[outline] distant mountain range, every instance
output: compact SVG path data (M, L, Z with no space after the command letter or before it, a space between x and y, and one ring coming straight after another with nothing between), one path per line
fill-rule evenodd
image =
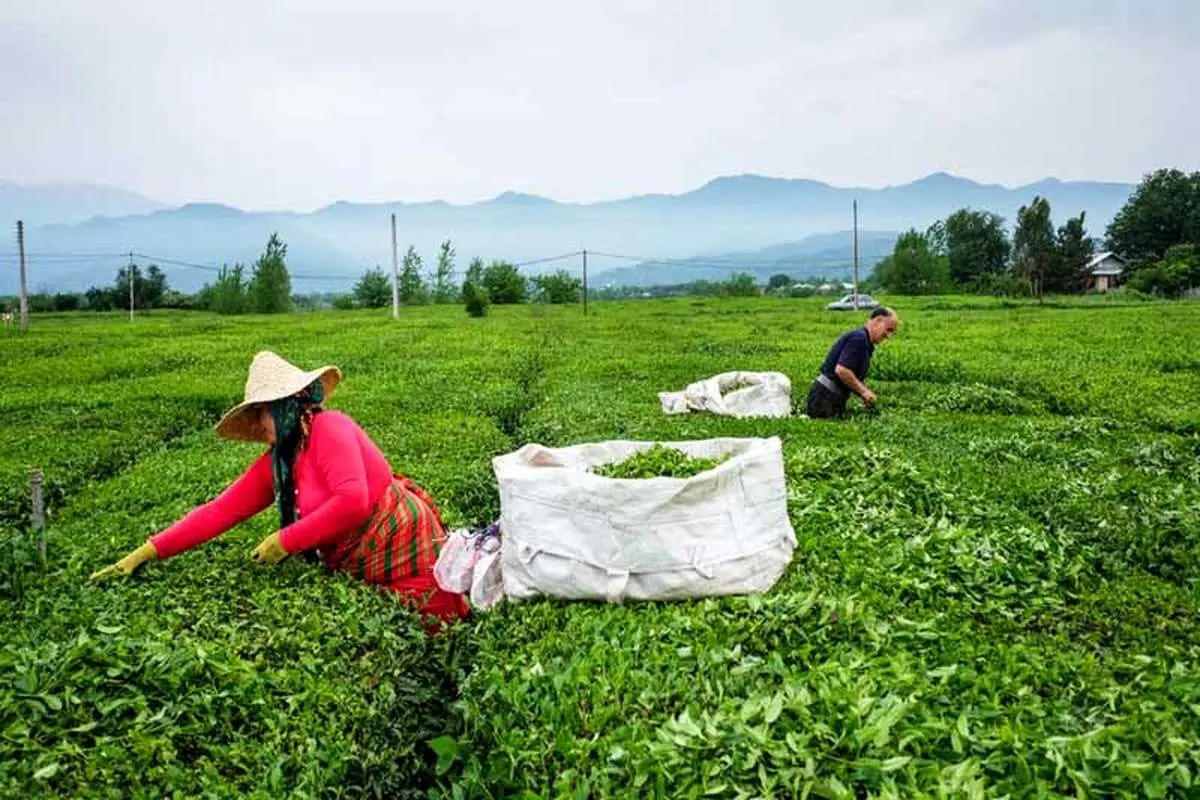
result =
M562 268L578 273L582 263L578 255L555 262L540 260L588 249L589 278L598 285L619 282L638 285L703 278L720 280L739 267L760 276L780 272L836 277L849 275L851 202L858 200L860 232L860 263L867 274L873 256L888 249L896 231L924 227L962 207L992 210L1012 222L1018 207L1040 194L1051 202L1057 223L1086 209L1089 232L1098 236L1133 191L1132 184L1046 180L1013 188L937 173L910 183L882 188L835 187L818 181L745 175L718 178L682 195L652 194L594 203L561 203L544 197L508 192L485 202L463 205L434 202L362 204L341 201L309 213L245 211L218 204L190 204L173 208L122 190L93 186L24 187L0 181L0 209L11 220L26 219L30 289L75 290L110 282L130 251L153 256L166 268L171 285L190 292L213 278L213 273L197 267L253 262L274 230L286 241L295 291L342 291L370 266L390 267L390 213L396 213L401 252L412 244L431 268L439 242L449 236L455 245L460 273L473 256L517 262L542 261L525 269L531 273ZM15 247L0 247L0 294L16 292Z

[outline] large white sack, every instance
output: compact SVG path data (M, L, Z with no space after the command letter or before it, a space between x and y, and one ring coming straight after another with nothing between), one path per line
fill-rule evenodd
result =
M705 412L736 417L787 417L792 414L791 383L787 375L777 372L730 371L693 383L680 392L663 392L658 395L665 414L680 414L692 412Z
M604 600L614 603L629 599L679 599L766 591L775 583L790 562L797 541L789 519L780 439L717 439L664 444L701 459L733 454L729 460L692 478L611 479L587 472L590 466L621 461L654 442L614 441L554 449L532 444L493 460L501 497L501 565L505 596L512 600L548 595L562 598Z

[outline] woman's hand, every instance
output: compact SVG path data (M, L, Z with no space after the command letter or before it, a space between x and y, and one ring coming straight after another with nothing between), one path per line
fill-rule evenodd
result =
M157 560L158 554L153 544L148 541L114 564L91 574L90 579L95 580L117 574L121 574L127 577L133 574L145 561Z
M279 532L275 532L262 540L252 553L251 558L258 563L275 564L291 555L282 547Z

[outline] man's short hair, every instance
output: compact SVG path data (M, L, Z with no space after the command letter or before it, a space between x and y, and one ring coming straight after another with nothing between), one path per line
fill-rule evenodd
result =
M870 317L872 319L882 317L889 317L894 316L894 311L888 307L880 306L872 310Z

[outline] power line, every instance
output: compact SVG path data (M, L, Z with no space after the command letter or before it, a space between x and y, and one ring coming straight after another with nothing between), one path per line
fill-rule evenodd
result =
M162 265L220 273L225 267L218 267L211 265L201 264L156 256L135 252L133 257L149 262L153 265ZM309 275L289 272L289 278L299 280L330 281L352 281L356 279L352 276L336 276L332 275L324 276Z
M539 264L565 260L569 258L573 258L582 255L582 251L576 251L570 253L549 257L525 261L513 264L513 266L518 267L531 266Z
M768 261L731 258L719 260L715 257L707 259L703 258L681 259L658 258L592 251L588 251L592 255L631 261L646 265L659 266L673 266L689 268L732 269L744 268L759 269L792 269L810 266L836 267L841 266L852 266L853 261L844 256L804 256L800 255L792 257L799 263L790 266L787 259ZM860 256L864 258L884 258L892 253L879 253Z

